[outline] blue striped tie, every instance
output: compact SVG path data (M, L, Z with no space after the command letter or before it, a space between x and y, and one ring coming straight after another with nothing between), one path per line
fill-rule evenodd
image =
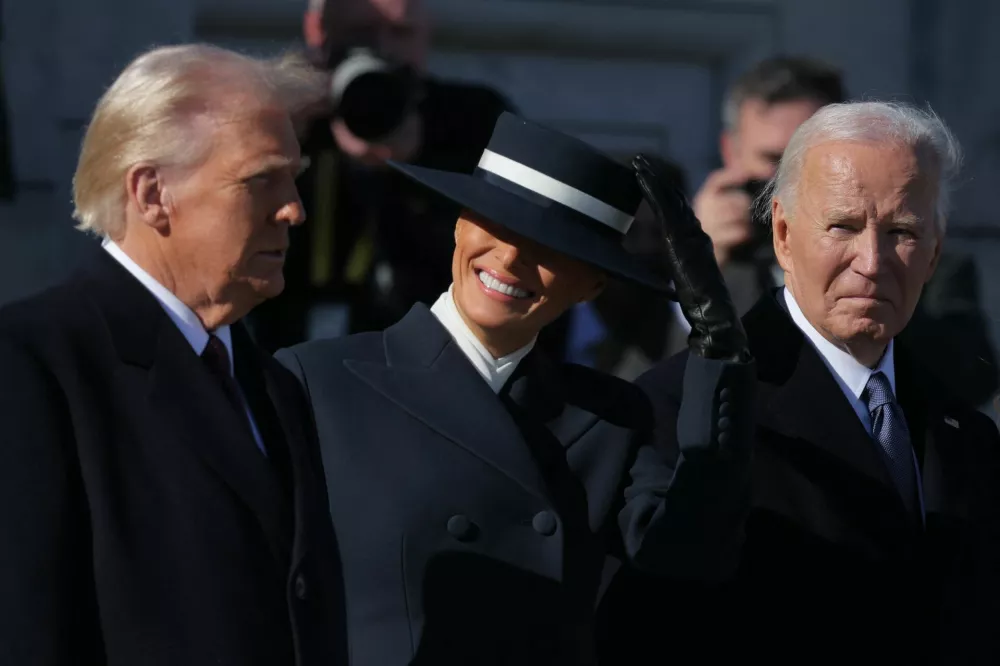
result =
M881 446L887 468L909 511L915 513L917 506L917 479L912 447L909 433L903 413L895 399L887 377L881 371L871 375L862 396L867 403L872 422L872 435Z

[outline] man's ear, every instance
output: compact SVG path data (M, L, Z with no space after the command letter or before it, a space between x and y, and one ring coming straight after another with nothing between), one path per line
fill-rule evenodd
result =
M773 247L778 263L786 273L792 273L792 263L790 247L790 229L788 212L780 200L776 198L772 201L771 220Z
M161 174L155 167L147 164L139 164L130 168L126 174L126 192L129 203L144 223L163 233L169 229L169 220L168 211L169 196L165 190Z

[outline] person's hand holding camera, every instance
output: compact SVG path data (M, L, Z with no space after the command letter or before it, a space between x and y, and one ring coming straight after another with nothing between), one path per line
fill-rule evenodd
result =
M711 173L693 200L694 213L701 222L702 228L711 240L718 265L723 268L732 257L734 249L751 241L753 237L751 209L754 200L744 187L749 178L746 173L734 168L724 168Z

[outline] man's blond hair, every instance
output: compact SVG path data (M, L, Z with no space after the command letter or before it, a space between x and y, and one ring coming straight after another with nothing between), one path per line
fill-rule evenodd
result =
M200 44L188 44L153 49L139 56L129 64L99 100L85 134L73 182L74 214L79 229L110 238L120 238L124 232L126 199L125 176L137 164L147 163L154 166L193 166L206 157L212 146L211 137L204 131L211 114L227 105L245 103L248 96L263 103L274 103L285 107L292 113L313 103L323 92L322 76L299 58L258 59L215 46Z

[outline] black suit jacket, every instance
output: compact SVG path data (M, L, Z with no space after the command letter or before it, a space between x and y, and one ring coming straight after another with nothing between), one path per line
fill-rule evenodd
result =
M227 401L220 386L151 294L109 255L99 250L85 269L61 286L0 311L0 590L0 663L30 666L122 666L342 664L341 617L334 546L315 435L297 383L281 366L255 348L239 325L233 327L235 369L272 459L287 451L295 491L287 493L273 465L258 451L242 416Z
M985 416L949 399L942 389L896 342L897 397L904 411L922 473L927 525L907 514L873 442L821 358L770 293L743 319L758 366L758 407L754 448L752 504L741 561L735 580L716 587L668 583L624 573L612 584L602 609L605 649L626 663L723 663L732 659L779 663L819 663L940 664L996 663L998 530L999 442L996 426ZM647 379L650 390L672 400L681 392L681 357L656 368ZM643 629L651 625L670 629L662 640L643 642Z
M525 358L499 395L495 395L431 311L419 304L387 331L309 343L280 352L278 357L298 374L314 407L326 471L334 525L342 547L352 665L367 666L415 664L593 664L593 612L606 554L613 553L651 571L674 571L683 576L714 576L732 554L705 551L692 563L693 543L682 543L690 534L684 495L698 480L652 450L639 454L637 433L650 433L653 411L643 392L631 384L578 366L555 365L536 349ZM689 372L706 383L707 402L726 385L736 394L752 388L752 366L708 361ZM700 406L701 395L691 395L691 432L714 433Z

